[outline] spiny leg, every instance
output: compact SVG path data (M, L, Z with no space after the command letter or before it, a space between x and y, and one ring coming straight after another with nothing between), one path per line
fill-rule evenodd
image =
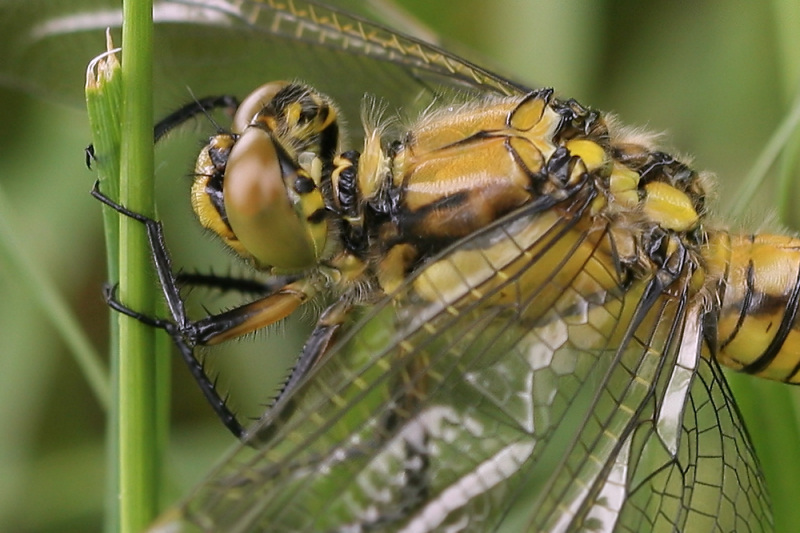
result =
M270 406L261 418L261 423L256 424L246 437L249 442L255 444L269 440L276 428L294 412L295 404L292 394L302 382L309 372L322 361L335 341L347 314L352 308L351 301L344 299L336 302L324 310L320 316L313 330L306 341L295 363L278 393Z
M175 111L157 123L154 129L154 142L157 143L168 133L194 117L201 114L206 114L210 111L216 109L225 108L232 112L238 108L239 104L237 97L229 95L222 95L220 96L206 97L194 101L188 104Z
M233 292L259 297L274 293L282 287L297 280L297 277L282 276L263 281L255 279L243 278L233 276L219 275L214 273L188 272L181 272L176 274L176 280L179 287L201 288L215 290L225 293Z
M105 302L114 310L139 321L147 325L165 330L176 345L190 372L200 388L204 396L220 420L230 432L241 440L245 434L245 429L227 405L227 399L219 394L216 386L216 382L209 377L202 362L194 356L194 348L185 340L176 324L171 321L149 316L128 308L116 298L116 285L106 285L104 292Z
M117 300L114 288L106 290L106 300L113 309L149 325L165 330L174 341L192 374L217 415L226 427L240 439L245 435L245 430L217 391L214 383L205 372L203 365L194 355L194 349L199 345L212 345L241 336L274 323L286 317L313 295L315 287L307 280L303 279L287 284L257 300L218 314L213 314L195 321L188 318L163 234L163 227L160 222L131 211L115 202L100 192L96 184L92 192L93 196L106 205L119 212L144 224L160 284L173 320L150 317L129 308ZM274 403L280 402L299 382L320 359L331 343L343 320L348 304L340 300L323 314ZM204 280L213 284L218 280L223 286L231 280L211 277Z
M200 114L207 114L210 110L223 108L228 109L232 114L238 108L239 104L238 100L235 96L229 95L220 95L222 96L205 97L194 101L177 110L158 122L154 128L154 143L158 143L166 134L180 126L192 118ZM97 160L93 144L89 144L84 150L85 154L85 164L90 170L93 162Z

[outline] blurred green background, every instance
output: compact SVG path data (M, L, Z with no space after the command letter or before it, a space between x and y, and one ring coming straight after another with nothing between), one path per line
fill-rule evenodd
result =
M739 183L786 112L796 90L800 63L797 54L800 18L790 3L701 1L693 2L659 2L574 0L430 2L406 0L399 3L463 54L504 74L534 86L547 85L594 108L614 111L624 123L667 133L663 143L674 152L693 155L696 168L716 171L719 180L714 218L734 228L774 229L775 179L769 179L743 219L731 220L726 214L737 193ZM104 416L70 353L15 269L8 251L0 254L0 476L0 531L97 531L101 529L104 482ZM15 248L32 257L58 287L99 352L106 352L108 315L99 291L105 279L100 207L87 195L95 176L84 167L83 149L90 139L84 110L53 106L24 94L2 89L0 190L9 202L0 206L16 240ZM799 398L796 389L745 377L736 381L736 393L765 468L775 507L779 531L788 531L798 488L796 418L791 406ZM170 458L173 495L184 493L232 441L209 409L178 359L174 358L174 429ZM175 200L158 205L176 235L199 234L191 225L185 178L162 185ZM193 162L171 159L168 150L158 150L157 161L161 175L185 176ZM184 244L177 256L203 268L202 245ZM192 149L198 142L191 129L176 142Z

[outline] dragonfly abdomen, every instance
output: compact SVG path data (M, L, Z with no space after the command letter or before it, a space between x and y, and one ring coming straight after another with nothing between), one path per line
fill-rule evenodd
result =
M800 304L800 239L781 235L734 235L721 232L710 235L709 260L710 271L720 280L718 292L720 306L717 327L717 357L721 363L740 371L779 381L800 383L800 324L798 320L798 308Z

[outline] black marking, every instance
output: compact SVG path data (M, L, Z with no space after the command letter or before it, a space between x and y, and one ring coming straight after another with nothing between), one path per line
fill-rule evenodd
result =
M324 221L328 215L327 209L323 208L319 208L309 215L306 219L309 223L314 224L318 224Z
M316 189L316 185L314 181L310 178L306 176L301 175L297 175L293 183L293 187L296 192L301 195L308 194Z
M582 105L574 99L563 101L554 98L550 104L551 108L560 116L560 123L553 138L558 144L574 138L590 138L604 148L608 148L609 142L609 136L608 127L602 119L600 113Z
M279 90L265 107L273 116L280 117L285 116L285 109L295 103L299 104L301 108L300 119L301 122L307 122L310 116L312 118L317 114L314 103L315 103L308 88L299 84L289 84Z
M227 227L232 231L228 222L224 199L223 186L224 172L215 171L212 175L208 177L204 191L208 197L211 204L217 212L220 218Z
M676 162L672 156L663 152L652 152L654 153L645 152L646 156L646 160L640 165L636 165L636 161L637 157L627 157L625 163L633 168L639 173L641 185L654 181L661 181L661 175L669 173L666 172L670 165Z
M326 122L331 112L331 110L327 105L323 105L318 108L318 112L317 115L322 123Z
M514 117L518 110L525 105L528 101L539 99L543 100L546 106L550 105L553 100L554 88L541 88L533 91L529 92L509 114L506 118L506 126L510 127Z
M298 120L298 125L307 125L317 120L321 123L327 122L333 110L324 96L310 88L299 84L290 84L279 91L267 105L260 114L274 117L279 121L281 128L280 134L288 133L288 125L286 119L286 109L296 104L300 109ZM324 164L329 164L335 155L338 147L339 128L335 120L313 135L302 137L293 136L292 141L299 152L311 149L318 154Z
M640 174L640 185L656 181L666 182L684 192L688 191L693 184L697 177L697 173L691 169L686 165L672 156L663 152L654 152L646 154L646 160L640 165L635 165L631 166ZM636 158L627 157L630 160Z
M93 144L89 144L84 150L85 154L85 164L90 171L92 168L91 166L92 162L97 160Z
M723 341L720 345L720 350L724 351L727 346L733 341L738 334L746 318L752 302L755 291L754 284L754 266L752 260L749 260L745 280L746 287L745 290L745 295L739 310L739 315L737 322L728 338Z
M406 210L402 213L398 214L396 222L398 226L404 234L418 234L420 225L425 222L425 219L437 211L454 211L466 205L469 201L470 196L469 191L459 191L439 198L419 208L415 211Z
M663 268L667 261L667 251L669 243L669 236L661 227L655 227L645 233L642 238L642 245L645 249L647 257L656 265L660 268Z
M546 163L544 170L545 174L550 181L554 183L560 188L566 187L569 181L575 158L571 154L568 149L563 146L559 146ZM536 185L535 181L532 185ZM537 188L537 192L540 192Z
M197 272L179 272L175 277L177 283L182 287L202 287L206 289L218 290L224 293L233 292L255 296L263 296L276 291L284 286L297 280L298 276L279 276L263 281L256 279L219 275L212 272L207 273Z
M337 192L337 198L344 215L355 218L358 214L359 201L361 194L358 189L357 176L357 171L360 154L355 151L349 151L341 154L341 157L349 161L351 165L344 168L340 171L339 176Z
M799 267L797 273L792 291L786 302L785 308L786 312L784 313L779 327L766 350L755 360L743 368L741 371L752 374L757 373L767 368L777 356L786 340L793 327L800 303L800 269ZM794 375L795 370L789 375Z
M319 156L327 163L333 160L338 147L338 137L339 131L337 122L334 121L319 133Z
M229 95L222 95L202 98L185 105L158 122L154 129L154 140L156 144L168 133L199 114L206 114L213 109L224 108L232 111L238 108L239 103L236 97Z
M217 171L224 174L225 169L233 146L239 139L240 135L236 135L230 134L230 137L233 142L230 146L223 148L219 146L209 146L208 153L210 159L212 163ZM213 136L209 141L209 145L213 139Z

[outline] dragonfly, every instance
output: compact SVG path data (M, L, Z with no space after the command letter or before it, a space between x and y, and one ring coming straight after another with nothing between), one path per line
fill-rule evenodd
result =
M337 287L347 306L329 306L311 337L315 342L300 357L311 366L296 369L283 394L254 427L231 426L252 446L239 447L177 511L181 519L207 529L324 530L492 530L514 520L529 530L720 529L769 529L769 511L757 461L718 363L791 382L794 362L774 366L735 346L759 344L773 358L785 357L796 309L796 242L788 237L735 235L705 225L705 178L677 159L658 150L650 139L621 135L597 112L543 90L530 90L431 46L341 13L296 2L287 7L252 2L218 11L195 2L187 5L280 40L282 31L313 43L339 36L331 50L368 56L400 77L391 84L414 96L404 127L387 123L321 80L287 86L323 104L329 114L362 117L367 126L357 154L322 148L318 136L279 124L286 116L272 113L279 126L263 126L288 165L315 182L307 185L336 221L334 255L324 255L325 266L351 277L352 289L343 288L335 273L305 275L285 285L303 297ZM763 256L786 275L785 286L762 288L757 261ZM350 170L357 179L355 212L347 211L341 176ZM246 130L232 129L209 142L233 145L223 159L226 168ZM517 188L512 171L498 172L499 154L508 155L529 182ZM494 195L480 179L458 183L477 168L487 171L502 190ZM393 191L405 200L419 193L423 212L391 201ZM430 171L446 191L416 191ZM261 269L273 264L243 245ZM187 336L173 327L179 317L153 323ZM197 176L230 175L216 167ZM388 96L373 107L394 105ZM210 146L201 158L214 161Z

